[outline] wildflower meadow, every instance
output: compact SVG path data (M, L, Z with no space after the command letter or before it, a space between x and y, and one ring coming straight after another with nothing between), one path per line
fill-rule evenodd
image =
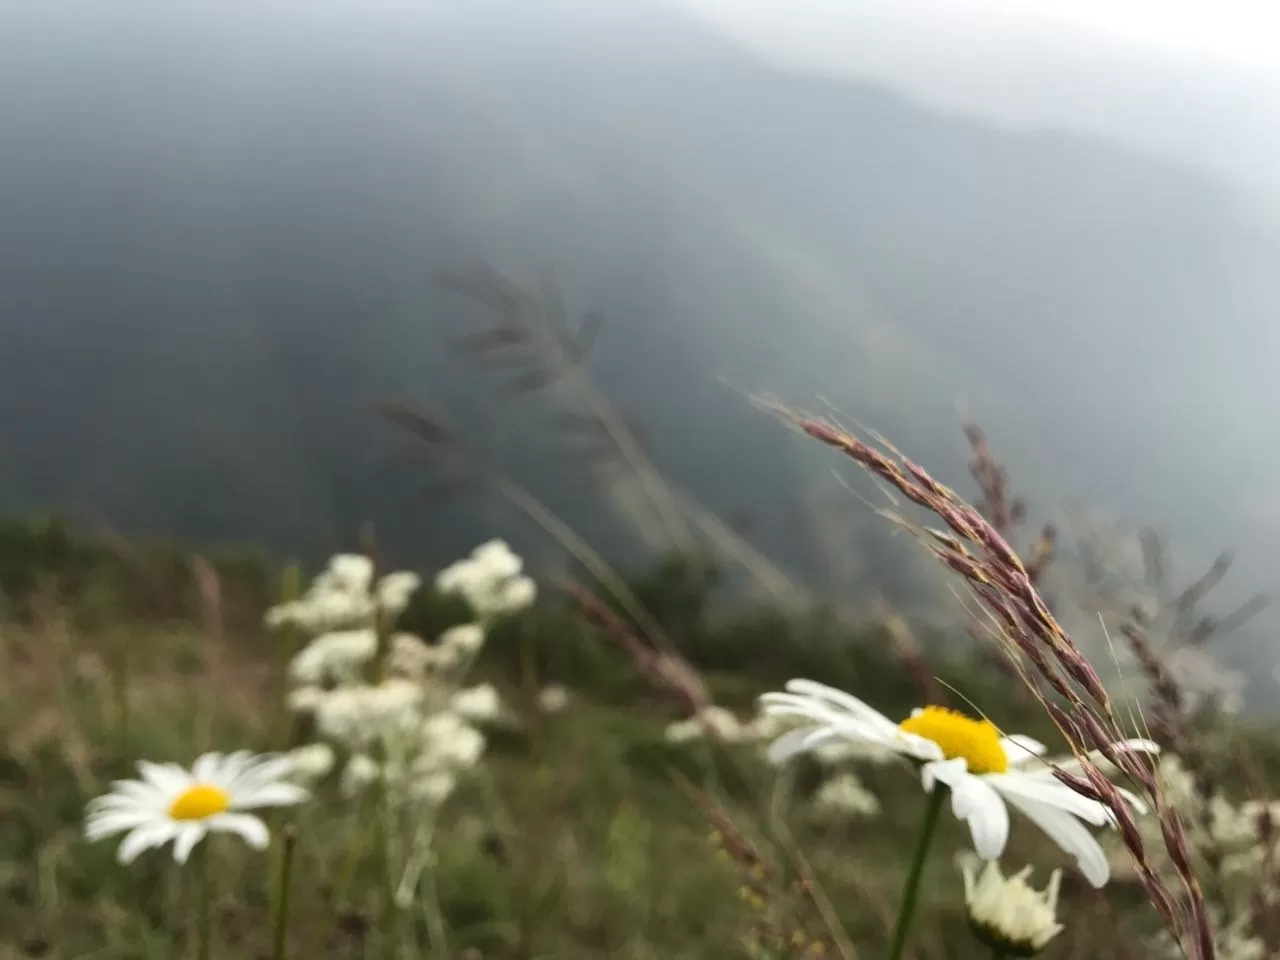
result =
M656 574L545 582L498 536L438 572L386 568L370 535L363 551L337 555L307 580L296 567L97 549L97 572L42 560L26 597L15 597L3 635L2 949L12 957L665 957L853 958L1182 957L1258 960L1278 954L1275 754L1268 737L1206 702L1193 708L1150 637L1153 617L1133 612L1114 625L1129 652L1122 695L1060 625L1037 586L1047 560L1042 537L1025 560L996 525L986 439L972 432L981 510L911 462L825 421L773 410L919 509L890 516L956 580L972 646L919 643L901 617L851 623L817 609L727 614L664 605L655 584L698 584L697 565L674 557ZM30 557L62 528L29 527L7 547ZM121 598L160 589L184 598L163 615Z

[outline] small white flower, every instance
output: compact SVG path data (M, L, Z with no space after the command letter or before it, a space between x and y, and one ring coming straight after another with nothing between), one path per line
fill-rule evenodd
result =
M256 755L246 750L226 755L211 752L199 757L189 771L174 763L138 762L141 780L127 779L114 782L111 792L92 800L87 809L85 836L91 842L128 832L117 853L121 863L129 863L144 851L174 841L174 860L184 864L194 847L210 832L233 832L257 849L266 848L269 838L267 827L258 817L241 811L264 807L290 805L304 801L309 794L299 786L285 781L293 764L287 757Z
M444 631L439 638L439 645L465 655L474 654L482 647L485 639L485 632L482 626L473 623L455 626Z
M666 730L665 737L668 742L678 744L710 736L722 742L738 742L748 738L748 733L751 728L740 723L733 713L724 708L712 705L705 707L692 717L669 724Z
M996 862L990 860L976 880L972 866L963 867L965 898L971 928L979 940L1000 954L1015 957L1030 957L1040 952L1049 941L1064 928L1056 920L1057 901L1061 874L1057 869L1052 874L1047 888L1043 893L1032 889L1026 881L1032 869L1028 867L1008 878L1003 876Z
M327 692L322 687L309 685L296 688L288 693L287 702L290 709L296 712L305 713L311 713L315 711L327 696Z
M761 699L764 710L804 722L777 739L769 750L774 763L843 740L874 744L918 762L924 789L931 794L940 782L950 789L953 814L967 822L977 854L990 861L1002 855L1009 833L1008 805L1015 807L1076 861L1087 880L1095 887L1103 887L1111 875L1108 857L1082 822L1095 826L1114 825L1114 816L1104 804L1078 794L1054 777L1049 763L1035 764L1045 751L1044 745L1024 736L1003 737L994 725L938 706L917 710L904 722L896 723L850 694L807 680L791 680L785 693L766 693ZM1113 745L1116 751L1157 753L1159 746L1147 740L1126 740ZM1120 794L1141 813L1146 809L1134 794L1117 787ZM1080 774L1080 762L1070 759L1055 762L1065 771Z
M522 562L503 541L495 540L477 547L470 556L447 567L436 576L436 587L441 593L461 595L479 617L486 620L503 614L516 612L531 605L536 597L536 584L529 578L521 575Z
M329 631L349 630L367 626L371 623L375 612L373 602L367 593L350 594L343 591L315 588L299 602L294 621L299 628L312 635L320 634Z
M513 613L527 608L535 602L537 593L536 583L530 578L521 576L510 579L494 592L489 605L490 609L502 613Z
M758 741L771 740L794 727L794 723L789 722L788 718L765 712L759 712L747 725L745 730L750 739Z
M356 754L351 757L344 769L341 782L341 789L344 795L350 797L359 793L371 784L379 779L381 772L377 763L369 756L362 754Z
M339 554L331 558L325 579L327 584L352 594L367 593L372 583L374 572L374 563L369 557L359 554Z
M420 758L423 769L471 767L480 759L485 747L485 737L456 714L443 710L425 719L420 730L422 741Z
M472 561L483 569L494 579L505 579L517 576L521 572L523 565L521 558L512 551L507 543L500 539L494 539L479 546L472 552Z
M377 635L373 628L327 632L315 638L292 659L289 669L292 680L302 684L321 684L327 681L352 679L377 652Z
M412 596L420 587L421 579L417 574L409 571L392 572L381 579L377 586L378 605L384 611L393 615L401 613L407 606Z
M390 671L401 676L420 680L430 672L446 670L456 665L460 657L459 653L454 647L441 644L429 645L416 635L404 633L394 635L391 639L388 663Z
M399 678L391 678L378 685L356 685L337 688L328 692L315 711L317 727L322 735L356 749L361 749L404 733L412 725L420 710L424 694L418 684Z
M703 725L695 718L685 718L687 719L672 722L666 727L664 736L667 742L674 744L683 744L701 738L706 733Z
M449 704L451 710L466 719L475 722L484 722L496 719L502 713L502 704L497 691L492 684L487 683L458 691L451 698Z
M569 704L569 692L562 686L552 685L542 688L539 692L537 699L537 705L539 710L545 713L557 713L563 711Z
M301 606L296 601L277 605L268 609L264 617L265 624L271 629L278 629L286 625L296 624L300 620Z
M323 779L332 771L335 761L334 752L327 743L313 743L293 749L286 755L292 765L292 773L295 779L305 782L313 782Z
M877 817L881 810L878 798L866 788L856 776L850 773L845 773L823 783L813 798L814 809L819 813L826 815L844 815L861 818Z
M437 806L441 804L452 794L456 787L456 776L448 771L436 771L419 777L410 784L409 793L413 799L425 802L433 806Z

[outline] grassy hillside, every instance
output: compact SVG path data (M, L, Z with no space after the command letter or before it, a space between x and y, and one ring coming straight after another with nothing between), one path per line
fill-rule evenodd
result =
M395 806L386 790L347 788L354 758L308 781L313 797L304 805L266 812L273 843L264 855L226 834L204 840L194 861L179 867L163 849L122 867L113 856L114 841L88 844L81 833L86 804L143 759L187 765L206 750L289 750L316 740L318 727L295 707L302 634L262 626L267 604L299 598L300 577L241 554L192 557L170 546L86 539L45 520L10 524L0 537L0 581L15 601L0 635L0 956L137 958L212 957L669 958L884 956L925 800L918 778L904 761L805 758L780 770L763 761L764 740L744 734L758 695L800 675L854 692L894 719L925 701L983 713L1007 729L1030 733L1067 752L1042 704L987 645L957 644L966 627L918 637L893 615L854 623L823 610L716 610L716 571L696 558L675 557L613 589L543 582L531 607L487 619L474 602L423 587L379 636L410 632L431 640L479 617L487 637L464 682L493 684L503 707L479 721L486 749L444 802L425 808ZM1114 880L1099 892L1078 878L1067 857L1026 821L1015 819L1005 872L1033 863L1038 889L1054 867L1066 869L1057 913L1064 926L1044 955L1065 958L1172 956L1156 945L1161 922L1113 836ZM959 864L972 855L966 829L946 815L928 869L910 955L925 960L992 956L969 934ZM1280 784L1280 754L1271 735L1231 725L1211 711L1197 713L1195 745L1181 744L1214 781L1214 803L1229 809ZM1192 832L1205 889L1234 907L1239 871L1218 844ZM406 857L425 837L431 854L403 904L391 897ZM1157 686L1140 693L1157 730L1186 729L1156 722L1163 695ZM709 725L700 736L676 732L696 708ZM859 801L838 800L835 781L860 785ZM1267 931L1224 918L1261 944ZM1044 557L1028 551L1033 576ZM1148 859L1159 864L1157 830Z

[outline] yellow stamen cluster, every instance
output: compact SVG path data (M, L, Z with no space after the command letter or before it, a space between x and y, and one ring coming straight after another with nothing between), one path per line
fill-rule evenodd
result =
M230 807L230 798L224 790L208 784L195 784L189 788L176 798L170 807L169 814L173 820L201 820L224 812Z
M903 731L920 736L937 744L946 759L965 758L969 772L976 774L1005 772L1008 767L1008 759L1001 742L999 730L990 721L974 719L962 713L943 707L929 706L901 723L900 727Z

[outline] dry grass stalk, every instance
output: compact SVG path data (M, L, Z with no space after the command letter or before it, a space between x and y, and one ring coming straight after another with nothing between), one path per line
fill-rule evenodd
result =
M742 940L751 956L793 957L797 960L815 960L836 956L831 940L838 942L842 938L829 929L826 934L814 932L818 925L827 926L825 905L819 900L817 884L802 865L797 866L796 875L780 889L778 868L767 860L741 832L727 813L707 795L690 788L690 793L712 826L711 840L723 858L741 868L744 882L740 890L741 898L756 918Z
M630 656L638 671L652 681L660 688L672 694L695 716L711 703L710 697L698 672L671 648L660 649L645 641L601 600L582 586L565 582L561 588L577 602L586 620Z
M1123 585L1106 579L1106 552L1095 542L1089 543L1095 600L1101 612L1110 609L1122 617L1119 631L1146 685L1147 701L1142 713L1156 736L1181 760L1191 778L1193 808L1187 812L1199 829L1200 841L1195 849L1214 882L1214 900L1220 914L1228 918L1237 907L1230 902L1224 862L1228 852L1215 825L1214 807L1223 791L1204 749L1205 719L1212 720L1219 706L1211 695L1196 699L1193 691L1185 691L1169 662L1181 649L1203 647L1213 638L1229 634L1259 614L1269 602L1265 595L1255 595L1222 618L1198 613L1198 608L1225 578L1233 564L1230 553L1219 554L1204 573L1174 595L1171 589L1166 545L1157 532L1147 527L1139 532L1146 596L1136 599L1125 594ZM1261 936L1273 908L1261 909L1252 910ZM1162 636L1158 642L1151 636L1157 629Z
M891 609L883 598L877 598L874 605L876 617L884 626L889 635L895 654L911 675L924 703L941 703L942 690L913 632L904 617Z
M1027 516L1026 501L1021 497L1010 494L1007 469L995 459L985 432L971 420L962 426L971 450L970 472L978 487L981 495L976 507L998 533L1011 543L1020 532ZM1054 559L1058 532L1052 524L1046 523L1032 543L1029 552L1030 560L1026 565L1027 574L1033 584L1039 587L1047 569ZM978 650L990 651L989 662L1008 675L1016 675L1018 666L1006 655L1000 655L983 643ZM968 632L978 640L985 631L982 622L973 622Z
M783 410L785 417L806 434L843 453L904 498L940 517L948 530L918 527L894 512L886 515L916 536L937 560L962 576L993 624L992 635L1013 652L1023 653L1035 669L1021 676L1055 721L1082 765L1084 778L1057 771L1060 779L1077 791L1106 805L1113 815L1148 896L1182 949L1195 960L1211 960L1216 955L1212 926L1201 886L1189 857L1185 827L1166 799L1150 769L1133 753L1118 751L1111 745L1125 736L1110 698L1095 670L1051 613L1025 565L1002 534L979 511L910 460L874 447L829 421L805 418ZM1156 873L1126 802L1090 757L1095 750L1135 782L1150 801L1161 826L1165 846L1184 890L1176 897ZM1042 681L1066 703L1066 708L1051 700L1038 681Z
M563 294L553 277L543 272L534 284L523 284L482 263L441 274L441 285L484 309L489 326L456 337L450 346L459 354L514 375L498 388L501 399L512 399L562 383L567 387L569 408L553 409L548 422L561 441L563 453L596 466L624 468L638 481L659 527L675 549L689 553L696 547L690 524L716 549L741 566L776 600L792 604L807 598L806 592L741 534L690 493L677 487L656 468L640 427L606 398L584 368L604 322L599 314L587 313L573 331Z
M1026 504L1023 498L1009 493L1007 469L994 458L985 432L975 423L967 422L962 426L971 449L970 472L983 496L976 507L1005 540L1012 540L1026 519ZM1045 523L1029 551L1030 559L1026 565L1027 572L1033 583L1039 584L1045 571L1054 558L1057 538L1057 531L1053 524Z

